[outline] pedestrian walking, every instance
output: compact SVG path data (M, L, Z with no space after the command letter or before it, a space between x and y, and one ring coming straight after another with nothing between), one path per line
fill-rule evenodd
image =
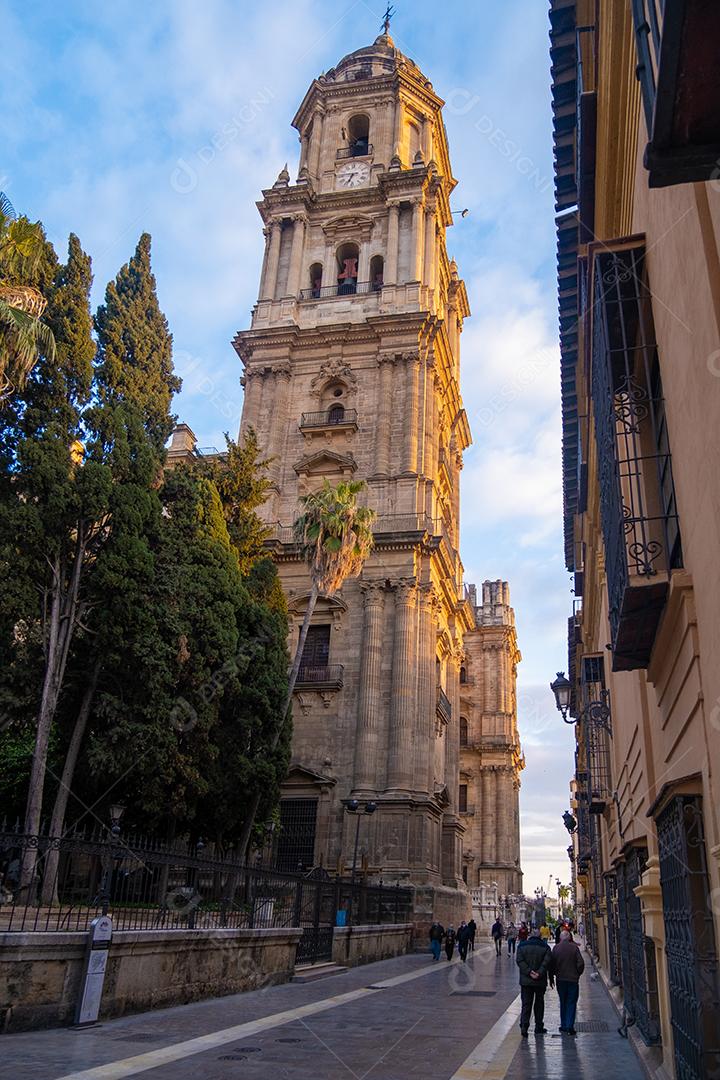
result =
M456 934L452 926L449 926L445 933L445 951L448 961L452 960L456 939Z
M559 943L552 949L550 971L556 985L560 1004L560 1032L566 1034L575 1035L575 1020L579 991L579 981L585 966L579 947L572 939L571 933L567 928L561 931Z
M433 922L430 928L429 934L430 946L434 961L439 960L441 953L441 948L442 942L445 932L444 928L440 922Z
M526 922L522 921L518 930L518 938L519 942L527 940L529 935L529 930Z
M464 921L462 921L457 932L457 939L458 949L462 962L466 963L468 949L470 941L470 932L469 925Z
M506 932L506 936L508 952L508 956L515 953L518 933L518 929L513 921L511 919Z
M542 924L540 928L540 936L543 941L547 943L550 937L550 929L546 924Z
M473 917L468 924L468 927L470 932L469 943L469 948L471 952L474 952L475 937L477 930L477 925Z
M491 931L491 935L495 943L496 953L497 957L501 955L504 932L503 924L500 918L498 917L492 926Z
M552 953L548 944L541 939L538 929L533 928L526 940L520 942L517 948L516 959L520 974L521 1000L521 1014L520 1021L521 1035L527 1038L531 1014L535 1017L535 1035L542 1035L548 1032L544 1025L544 998L548 982L548 974L551 967Z

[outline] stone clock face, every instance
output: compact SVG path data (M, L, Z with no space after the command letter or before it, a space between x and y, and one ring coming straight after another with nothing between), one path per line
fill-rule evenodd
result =
M342 188L356 188L361 186L367 182L370 172L368 164L361 162L348 162L339 168L336 175L337 185Z

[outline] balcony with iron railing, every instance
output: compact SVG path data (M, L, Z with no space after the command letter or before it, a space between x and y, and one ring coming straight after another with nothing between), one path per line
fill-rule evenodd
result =
M407 536L415 541L424 537L429 539L433 534L433 523L431 518L423 513L397 514L379 515L373 522L372 529L376 544L387 543L391 537L396 542L400 537ZM268 534L265 542L269 544L297 545L293 525L274 522L267 525Z
M649 173L649 187L656 187L715 179L720 155L720 68L717 59L720 42L720 4L710 2L698 3L687 0L631 0L638 62L636 72L640 85L649 140L645 149L644 164Z
M377 293L382 290L383 283L376 281L354 281L350 280L326 286L315 286L301 290L299 296L300 301L320 300L337 297L348 297L362 294Z
M357 430L357 409L346 409L336 406L332 406L328 409L314 412L302 413L299 426L301 431L314 429L321 430L327 428L340 428Z
M340 664L300 666L295 686L296 690L304 690L341 689L344 683L344 666Z
M437 687L436 712L437 717L445 724L450 724L452 717L452 706L449 699L441 687Z
M367 140L359 140L351 146L338 148L336 152L336 158L339 159L361 157L371 156L373 153L373 145L368 143Z
M671 571L682 566L680 532L650 293L646 275L644 246L619 243L614 250L608 246L596 253L593 266L592 345L592 371L591 384L597 451L597 481L599 489L609 607L613 671L630 670L647 667L668 593Z

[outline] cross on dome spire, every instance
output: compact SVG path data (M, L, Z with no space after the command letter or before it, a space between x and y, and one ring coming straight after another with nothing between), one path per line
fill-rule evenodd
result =
M382 26L386 35L389 35L390 25L391 19L395 13L395 9L388 3L384 14Z

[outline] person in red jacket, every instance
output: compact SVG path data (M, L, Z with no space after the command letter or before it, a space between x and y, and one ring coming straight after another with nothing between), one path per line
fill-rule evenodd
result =
M520 926L518 930L518 939L520 942L528 940L529 932L526 922L522 921Z

